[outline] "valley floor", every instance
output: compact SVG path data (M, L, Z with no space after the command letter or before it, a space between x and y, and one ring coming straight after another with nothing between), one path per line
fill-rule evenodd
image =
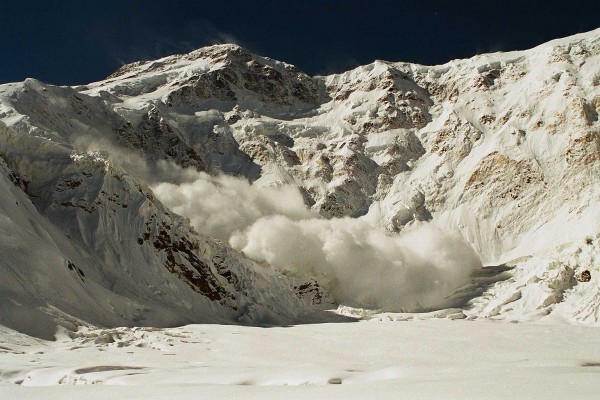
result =
M222 398L261 399L270 398L309 399L387 399L463 399L467 398L488 399L591 399L600 396L600 329L557 323L550 324L436 319L387 322L383 319L352 323L322 324L268 328L215 325L195 325L166 329L142 328L120 328L105 330L80 329L77 333L59 332L56 343L40 341L4 328L0 328L0 398L5 399L120 399L211 399Z

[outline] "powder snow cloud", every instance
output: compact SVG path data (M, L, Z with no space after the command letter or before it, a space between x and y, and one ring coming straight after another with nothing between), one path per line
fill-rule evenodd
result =
M469 282L471 271L481 266L479 258L458 234L444 232L430 224L423 224L401 235L392 235L372 225L365 219L342 218L326 219L320 217L306 207L297 188L289 186L269 187L258 187L241 178L226 176L214 177L204 173L195 173L195 179L182 183L162 183L152 186L156 196L175 212L189 218L192 224L200 233L227 241L234 247L254 259L286 273L314 277L327 286L338 303L351 306L396 311L412 311L446 306L448 295Z

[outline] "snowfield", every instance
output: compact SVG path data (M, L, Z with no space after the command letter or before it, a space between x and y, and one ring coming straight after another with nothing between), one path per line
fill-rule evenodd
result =
M326 324L263 328L222 325L190 325L172 329L126 328L87 330L59 335L57 342L41 342L7 330L1 332L0 387L1 398L84 399L226 399L230 398L257 399L281 398L304 399L508 399L597 399L600 368L600 335L597 329L563 324L514 324L486 321L457 321L438 319L390 322L388 318L352 323Z

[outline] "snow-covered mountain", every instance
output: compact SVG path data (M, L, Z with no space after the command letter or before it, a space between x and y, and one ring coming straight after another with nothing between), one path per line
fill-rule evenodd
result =
M389 294L408 281L411 288L398 288L399 302L407 295L406 309L435 308L440 299L415 294L429 291L459 289L478 262L458 243L435 236L436 249L422 248L420 244L388 241L357 233L376 228L391 237L415 230L426 221L442 230L458 232L486 264L512 263L513 277L485 288L463 310L469 318L533 318L556 312L578 322L596 324L600 321L598 294L600 207L600 29L547 43L527 51L482 55L437 66L378 61L341 74L311 77L289 64L255 55L236 45L216 45L185 54L126 65L105 80L78 87L56 87L32 79L0 86L1 221L0 226L0 323L39 335L51 335L55 321L104 325L172 325L187 322L297 323L318 309L348 300L355 306L394 308L368 297L381 284ZM304 239L285 248L284 257L264 243L256 246L257 220L282 216L297 223ZM312 218L331 231L345 230L356 256L335 263L327 237L319 238L313 248L324 249L319 259L310 248ZM221 173L253 181L243 200L232 208L211 208L204 219L195 218L213 192L229 188L230 197L239 196L242 181L228 186ZM296 205L297 197L274 193L270 206L246 211L246 203L261 197L255 193L280 185L296 187L304 204ZM193 207L169 196L195 180L209 181L214 177L211 188L186 199ZM348 285L344 266L371 264L375 266L355 275L372 286ZM387 285L390 259L408 270ZM223 230L224 222L207 220L221 213L231 214L231 230ZM460 263L469 265L459 274L444 272ZM590 282L575 279L585 270L591 271ZM274 236L294 238L289 227ZM378 259L391 246L403 249ZM585 312L574 300L585 298ZM297 259L302 266L288 269Z

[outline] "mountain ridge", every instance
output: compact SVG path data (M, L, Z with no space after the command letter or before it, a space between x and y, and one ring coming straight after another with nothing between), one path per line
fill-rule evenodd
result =
M236 45L217 45L153 61L128 64L102 81L73 87L56 87L31 79L18 83L0 85L1 152L7 194L6 203L32 201L22 218L44 221L19 233L55 254L52 268L68 276L78 295L86 279L98 286L93 293L113 293L123 316L114 319L109 309L93 316L59 293L25 307L49 320L44 335L58 317L48 317L48 305L91 323L110 325L139 323L165 325L180 323L167 315L181 315L181 322L218 320L259 323L299 321L312 309L339 304L327 279L317 275L282 274L248 259L248 254L262 262L266 255L204 237L201 225L194 227L171 211L148 187L163 181L181 184L186 170L236 176L252 181L256 188L290 185L298 189L307 208L324 219L358 219L393 234L412 231L427 221L444 230L457 231L487 264L496 264L595 235L600 229L600 127L600 34L599 30L552 41L529 50L481 55L436 66L377 61L340 74L310 77L292 65L253 54ZM18 258L8 225L4 228L3 253L19 259L20 270L4 260L3 273L23 282L28 273L47 275L30 251L31 260ZM37 282L16 295L8 282L3 288L3 324L16 325L19 304L27 304L27 292L51 290L51 285ZM592 256L565 275L570 281L579 269L589 269L595 282L598 264ZM63 232L73 244L54 244L43 231ZM154 288L168 299L150 308L136 301L154 297ZM572 286L560 286L557 303ZM132 289L127 286L140 278L145 283ZM600 321L597 308L589 321ZM5 210L5 220L12 221L12 211ZM82 261L71 261L73 250ZM147 278L147 267L157 278ZM552 311L554 302L543 307Z

